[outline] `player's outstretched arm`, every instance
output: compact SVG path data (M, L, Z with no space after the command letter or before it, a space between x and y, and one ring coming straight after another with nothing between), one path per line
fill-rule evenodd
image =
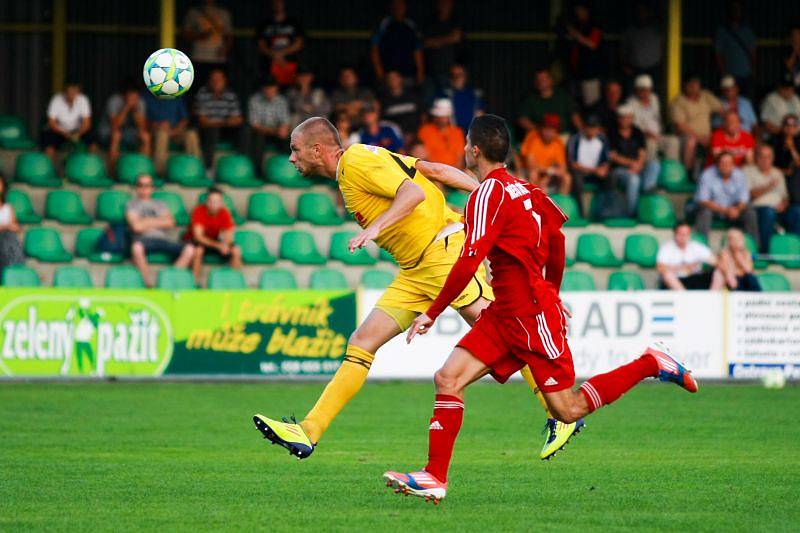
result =
M398 188L395 196L390 207L371 224L350 241L349 246L350 252L363 247L368 242L376 239L382 231L403 219L412 213L417 206L425 200L425 194L422 188L407 178Z
M475 179L464 172L454 167L444 164L420 160L417 160L414 167L427 178L455 189L471 192L479 187L479 182Z

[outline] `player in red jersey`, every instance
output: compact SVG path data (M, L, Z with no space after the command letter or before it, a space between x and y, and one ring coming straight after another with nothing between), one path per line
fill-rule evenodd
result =
M525 365L529 365L554 416L564 423L575 422L603 405L611 403L644 378L654 377L673 382L694 393L698 385L685 367L670 356L667 349L659 343L650 346L641 357L610 372L593 377L576 390L572 389L575 379L572 357L566 338L566 312L558 295L565 259L565 240L561 228L567 218L542 190L510 175L504 165L509 146L509 134L504 120L494 114L474 118L469 130L465 149L467 165L478 174L481 184L469 197L465 211L466 240L460 257L453 267L442 290L426 312L414 321L406 336L409 343L416 334L427 333L438 316L467 284L483 260L489 257L496 300L484 310L471 330L463 337L435 377L436 399L429 429L429 460L423 471L409 473L385 472L384 481L398 492L420 496L437 503L446 493L449 462L463 416L463 391L469 384L490 373L501 384Z

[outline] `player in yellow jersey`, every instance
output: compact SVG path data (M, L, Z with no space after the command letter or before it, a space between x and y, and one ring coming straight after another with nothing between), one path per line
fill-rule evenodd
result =
M425 311L438 294L461 251L465 236L460 215L447 206L443 195L433 180L453 188L470 192L478 187L478 181L455 168L393 153L383 148L356 143L344 151L336 128L325 118L313 117L298 125L292 133L290 160L302 175L318 175L337 180L346 207L363 229L349 244L351 252L372 241L393 255L401 270L369 315L350 337L343 362L312 409L299 424L294 420L275 421L259 414L254 416L255 425L267 439L286 448L298 458L308 457L333 419L361 388L379 348L410 326L415 317ZM485 270L482 265L469 285L451 305L471 326L493 298L491 286L487 283ZM545 460L563 447L576 430L575 424L556 423L548 413L548 436L540 457ZM523 375L545 405L527 366Z

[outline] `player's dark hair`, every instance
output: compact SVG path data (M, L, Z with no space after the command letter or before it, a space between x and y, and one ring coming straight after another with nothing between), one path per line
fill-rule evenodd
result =
M679 228L683 226L687 226L691 227L688 221L684 219L679 219L681 220L676 221L674 225L673 226L673 233L675 233L678 229Z
M212 194L216 194L223 195L223 191L218 187L216 186L212 186L208 188L207 192L207 196L211 195Z
M723 157L728 156L729 156L735 160L735 158L732 152L727 150L723 150L716 156L714 160L715 164L719 164L719 163Z
M490 114L486 114L474 118L469 126L468 137L472 145L478 147L485 158L492 162L501 163L506 161L509 152L510 142L510 136L508 128L504 119L496 115Z

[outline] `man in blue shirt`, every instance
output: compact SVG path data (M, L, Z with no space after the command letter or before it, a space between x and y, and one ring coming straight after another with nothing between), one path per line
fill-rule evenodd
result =
M464 131L465 135L473 118L484 113L483 91L467 84L468 76L467 72L464 66L459 64L455 64L450 67L449 85L443 89L437 98L447 98L453 103L454 111L455 123Z
M721 93L719 100L723 107L724 112L714 116L712 119L712 125L714 129L722 127L722 118L727 110L736 110L740 118L741 125L741 129L755 136L754 128L758 126L758 120L751 101L747 98L740 95L739 88L733 76L728 75L723 77L720 83Z
M360 142L364 144L383 147L392 152L398 152L403 150L404 146L403 135L398 126L390 122L380 120L379 112L376 106L372 104L366 104L362 110L362 122L363 126L359 132Z
M156 172L160 174L164 172L169 151L170 141L184 145L185 152L199 158L201 154L199 138L196 130L188 129L189 117L184 100L180 98L167 100L155 98L148 90L144 94L147 123L154 136L154 165Z
M758 244L759 239L756 212L749 204L750 194L747 179L743 172L736 167L733 155L728 152L723 152L718 156L714 165L710 166L701 174L697 190L694 198L697 205L697 212L695 224L695 230L707 238L711 228L713 220L722 220L729 224L741 225L754 240Z

